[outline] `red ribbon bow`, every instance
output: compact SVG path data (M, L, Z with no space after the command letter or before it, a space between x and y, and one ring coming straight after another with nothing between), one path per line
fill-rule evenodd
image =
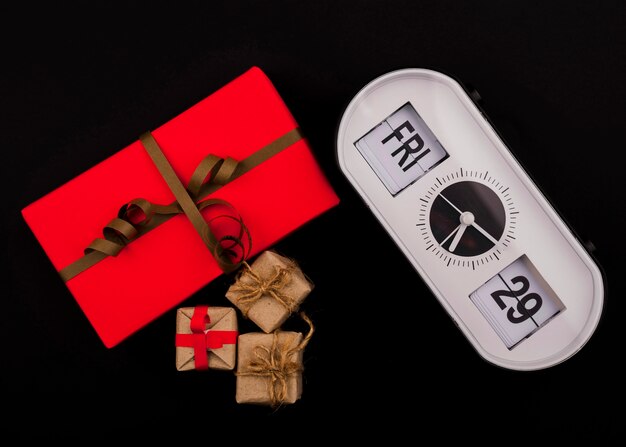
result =
M221 348L225 344L235 344L237 339L238 331L227 331L209 330L205 332L205 326L211 322L208 313L209 306L196 306L190 322L190 328L193 334L176 334L175 347L194 347L195 370L204 370L208 369L208 350Z

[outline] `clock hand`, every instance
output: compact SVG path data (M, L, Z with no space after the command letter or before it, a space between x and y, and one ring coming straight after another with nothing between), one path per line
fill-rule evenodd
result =
M494 245L499 246L499 242L494 238L485 230L475 222L473 222L472 225L477 230L490 241L494 244Z
M456 234L461 226L462 225L459 225L439 244L442 246L454 235Z
M449 250L451 253L454 252L460 240L468 226L468 225L462 223L458 228L458 230L450 245Z
M442 195L444 194L439 194L439 196L443 198L446 202L460 214L464 213L458 208L444 196Z

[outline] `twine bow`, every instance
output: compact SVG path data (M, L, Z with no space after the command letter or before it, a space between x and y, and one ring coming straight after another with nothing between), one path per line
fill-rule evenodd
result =
M297 304L292 297L284 293L284 288L291 282L294 265L289 265L286 267L278 266L274 266L274 274L266 278L262 277L252 270L248 264L244 262L243 267L236 282L233 286L231 290L235 292L242 292L237 301L238 306L241 306L244 317L247 317L248 313L254 304L265 295L269 295L287 309L290 314L296 310Z
M256 346L253 351L255 358L245 367L244 371L237 372L237 376L247 376L264 377L268 378L268 390L271 406L276 407L283 403L287 395L287 381L289 377L302 372L303 369L301 361L293 359L296 354L307 346L314 333L314 327L312 322L304 312L300 312L300 316L309 325L309 331L304 339L298 345L291 347L292 341L280 344L278 338L279 331L274 332L271 349L265 346Z

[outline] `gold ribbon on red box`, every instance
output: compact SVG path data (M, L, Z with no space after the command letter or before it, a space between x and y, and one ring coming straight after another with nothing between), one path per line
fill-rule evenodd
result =
M214 155L208 155L197 165L186 190L150 132L143 134L139 139L176 199L173 203L166 205L154 204L143 198L134 199L121 207L117 217L110 221L103 229L103 237L95 239L85 250L85 255L58 272L65 283L109 256L117 256L124 247L134 240L152 230L176 215L184 213L189 219L222 270L226 272L234 271L242 265L251 249L252 239L241 217L230 203L219 199L205 199L211 194L293 144L303 138L299 128L295 128L239 162L229 157L224 159ZM230 219L238 223L239 231L237 235L216 236L209 226L211 222L222 218ZM229 210L231 214L222 214L205 221L199 211L214 206L220 206Z

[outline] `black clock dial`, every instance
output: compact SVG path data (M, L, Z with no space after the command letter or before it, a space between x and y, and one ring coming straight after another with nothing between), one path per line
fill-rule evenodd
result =
M462 181L448 186L441 191L434 200L430 210L429 221L433 236L442 248L459 256L467 257L481 255L494 247L504 233L506 221L506 215L504 207L498 195L490 188L484 184L473 181Z
M448 264L475 267L501 255L501 249L511 243L515 226L514 222L517 212L506 188L486 173L460 171L437 179L437 184L431 187L422 201L419 225L427 245L426 249L434 252Z

